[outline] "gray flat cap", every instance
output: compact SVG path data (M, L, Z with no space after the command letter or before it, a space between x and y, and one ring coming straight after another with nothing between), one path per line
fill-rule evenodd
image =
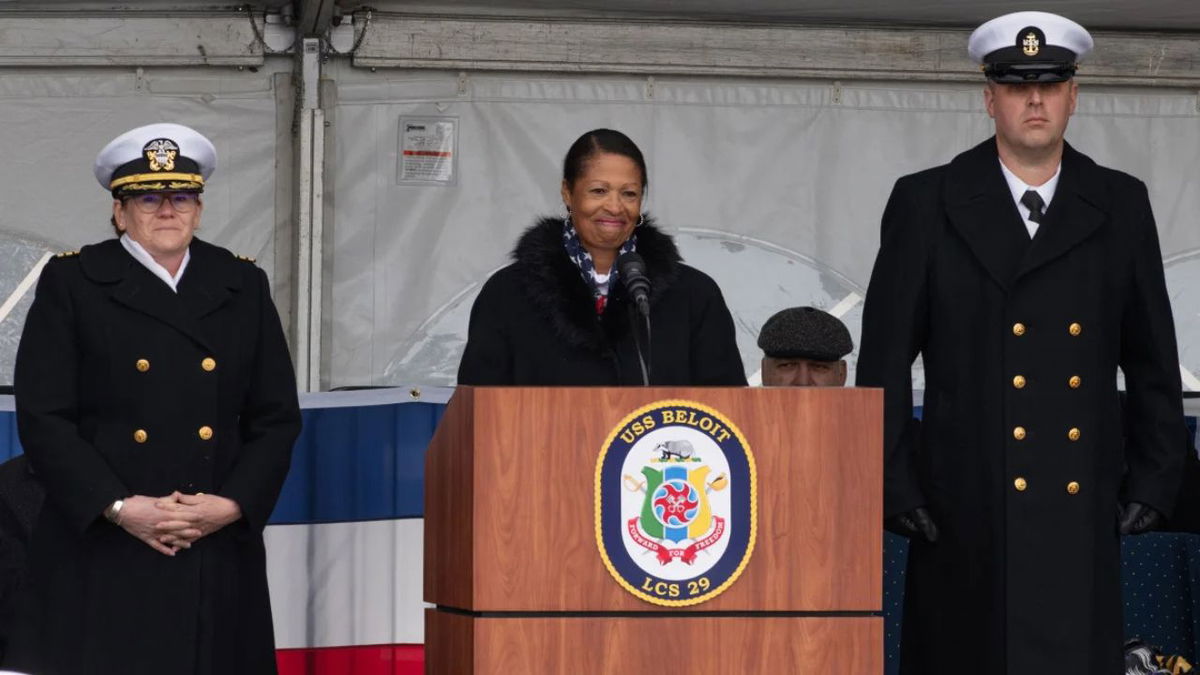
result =
M757 343L766 356L776 358L801 358L822 361L839 361L853 350L853 343L848 329L839 319L824 311L811 307L796 307L782 310L770 317L762 327Z

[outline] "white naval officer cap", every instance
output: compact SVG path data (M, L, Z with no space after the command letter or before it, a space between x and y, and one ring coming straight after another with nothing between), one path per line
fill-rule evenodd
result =
M188 126L171 123L157 123L136 128L122 134L106 145L97 155L94 166L94 174L99 183L115 197L142 192L163 191L202 192L205 182L215 170L217 161L215 146L204 136Z
M1045 82L1065 81L1074 76L1079 61L1092 51L1094 44L1091 35L1079 24L1059 15L1037 11L1023 11L1004 15L991 20L978 27L971 35L968 42L968 52L971 59L981 66L988 79L1000 83Z

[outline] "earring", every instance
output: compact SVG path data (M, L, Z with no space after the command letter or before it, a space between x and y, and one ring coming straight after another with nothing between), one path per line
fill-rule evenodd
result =
M643 225L645 221L645 214L641 212L639 219L640 220L636 223L635 228Z

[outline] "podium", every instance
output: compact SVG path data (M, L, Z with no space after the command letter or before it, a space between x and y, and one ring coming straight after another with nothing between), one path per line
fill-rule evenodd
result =
M874 675L883 672L882 566L882 396L880 390L813 388L459 388L451 399L426 455L424 596L434 607L426 610L426 674L514 675L585 673L724 675L747 673L837 673Z

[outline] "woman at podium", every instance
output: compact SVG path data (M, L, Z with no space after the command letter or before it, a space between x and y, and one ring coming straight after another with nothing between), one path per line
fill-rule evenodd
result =
M647 187L647 172L643 155L635 143L620 131L597 129L580 136L569 149L564 160L561 196L567 213L562 217L541 217L521 235L513 252L513 263L495 273L483 287L472 308L467 343L458 373L458 384L535 386L708 385L745 386L746 382L731 315L714 280L683 262L674 241L642 209Z

